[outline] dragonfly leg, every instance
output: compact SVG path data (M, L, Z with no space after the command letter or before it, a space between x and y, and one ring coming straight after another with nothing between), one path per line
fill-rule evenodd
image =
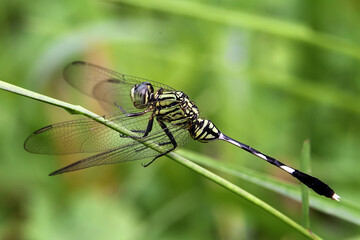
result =
M153 116L151 116L148 123L147 127L145 131L139 130L130 130L133 132L139 132L144 133L144 135L140 137L141 136L129 136L121 134L120 133L120 137L137 138L143 138L147 136L148 136L148 134L152 131L153 123ZM166 125L165 126L166 128Z
M177 143L174 137L164 122L157 120L159 124L169 138L171 143L172 143L173 147L165 152L157 156L148 163L146 164L142 164L144 168L148 166L152 163L158 158L165 155L170 152L174 150L177 146ZM161 145L165 145L167 143L165 143ZM160 144L159 145L160 147Z
M143 111L144 112L132 113L128 113L119 105L115 102L115 104L114 102L115 106L117 106L127 117L131 117L140 116L148 112L149 111L151 110L149 108Z
M149 120L146 130L143 136L144 137L148 136L148 134L152 131L153 123L153 118L154 120L153 116L154 115L152 115Z
M151 116L148 123L147 127L145 131L141 130L130 130L133 132L143 133L145 134L141 137L137 137L129 136L121 134L119 134L121 138L122 137L137 138L141 138L145 137L151 132L153 124L153 115L151 115ZM114 104L128 117L133 117L142 115L146 113L151 110L149 108L142 112L134 113L128 113L119 105L115 102Z

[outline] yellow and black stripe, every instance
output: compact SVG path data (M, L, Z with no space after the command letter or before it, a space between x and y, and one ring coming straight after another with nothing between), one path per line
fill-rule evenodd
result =
M210 120L206 120L199 118L190 126L189 131L192 138L201 142L206 142L218 139L221 133L216 127Z

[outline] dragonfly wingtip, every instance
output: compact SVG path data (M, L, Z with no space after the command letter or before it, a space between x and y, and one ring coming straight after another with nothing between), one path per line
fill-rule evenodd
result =
M340 201L340 199L341 197L335 193L334 193L331 198L334 200L339 201Z
M50 176L54 176L59 174L60 173L58 169L57 171L52 172L49 174L47 175Z

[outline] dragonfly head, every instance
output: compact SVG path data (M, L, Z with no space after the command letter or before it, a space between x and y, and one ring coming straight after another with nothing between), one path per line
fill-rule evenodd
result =
M152 85L148 82L144 82L140 84L136 84L131 90L130 96L135 107L140 109L142 108L146 108L154 92L154 89Z

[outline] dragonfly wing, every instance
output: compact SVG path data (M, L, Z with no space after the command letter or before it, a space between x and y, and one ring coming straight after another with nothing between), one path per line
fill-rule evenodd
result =
M90 153L102 152L112 150L132 143L134 140L128 137L124 137L118 132L102 124L91 119L82 119L57 123L40 129L36 131L27 138L24 144L24 148L29 152L43 154L53 154L57 155L61 154ZM135 133L140 137L144 134L151 116L151 112L135 117L127 117L121 112L104 118ZM154 122L152 130L149 135L145 140L153 139L160 142L161 136L167 138L167 136L163 130L155 120ZM170 131L177 132L178 127L167 124ZM183 131L187 136L189 135L187 131Z
M131 138L131 142L118 148L95 155L76 162L58 170L49 175L55 175L64 173L83 169L91 167L109 164L113 164L123 162L149 158L158 156L162 153L172 149L173 145L169 141L168 137L164 133L159 131L155 134L141 139L142 142L148 143L150 142L155 143L162 148L162 151L160 152L147 147L141 143ZM190 138L187 130L176 127L176 129L172 125L169 129L177 140L179 140L178 145L179 147L187 143Z
M119 105L126 111L130 113L138 111L133 105L130 96L131 87L132 89L135 84L139 84L143 82L150 82L156 90L162 87L166 90L175 91L173 88L160 83L137 77L123 74L89 63L77 61L79 62L74 62L65 67L63 75L65 79L69 84L83 93L98 100L101 105L109 112L113 112L116 107L115 102Z
M118 132L102 124L91 119L81 119L53 124L36 131L27 138L24 144L24 148L29 152L43 154L62 154L85 153L90 153L106 151L117 148L123 145L129 144L132 140L128 138L121 137ZM124 127L140 130L146 129L150 114L145 114L145 115L130 119L121 113L108 118L107 119Z

